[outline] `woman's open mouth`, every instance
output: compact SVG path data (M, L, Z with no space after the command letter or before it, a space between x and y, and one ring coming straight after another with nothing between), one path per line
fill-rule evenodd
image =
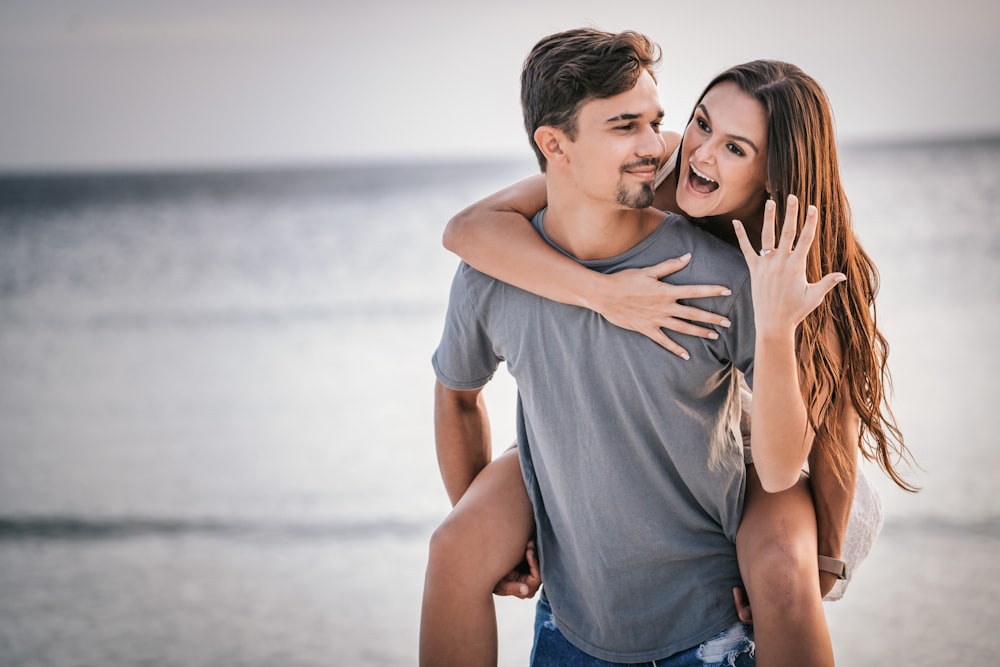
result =
M715 191L719 187L719 183L697 170L695 166L689 162L689 174L688 181L690 186L695 192L703 194L708 194Z

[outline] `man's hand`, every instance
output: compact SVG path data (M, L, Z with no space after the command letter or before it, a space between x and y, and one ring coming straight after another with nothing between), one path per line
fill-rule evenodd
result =
M535 545L533 541L528 543L524 561L498 582L493 593L500 596L512 596L524 599L532 598L542 584L535 549Z
M740 621L747 624L753 624L752 614L750 604L745 591L742 587L733 587L734 602Z

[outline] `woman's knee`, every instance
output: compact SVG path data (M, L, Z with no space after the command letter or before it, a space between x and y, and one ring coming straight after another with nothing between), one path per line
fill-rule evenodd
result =
M430 576L443 576L454 581L460 581L464 584L487 588L491 591L499 579L506 575L516 564L504 562L502 558L506 546L498 544L500 537L489 533L471 517L464 516L462 512L453 512L434 531L430 538L428 560L428 572Z
M429 557L432 562L443 564L452 564L468 559L475 548L476 542L474 527L471 522L465 521L460 514L453 511L432 533L429 546Z
M773 539L758 541L751 552L740 555L745 582L753 598L759 599L760 595L754 596L754 591L786 605L790 600L819 598L818 584L819 580L815 539L803 534L782 532L771 535Z

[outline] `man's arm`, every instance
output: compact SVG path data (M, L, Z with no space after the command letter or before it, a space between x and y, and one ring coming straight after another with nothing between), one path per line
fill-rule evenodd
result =
M491 461L491 441L489 420L481 389L469 390L452 390L436 380L435 389L435 431L438 462L447 493L453 506L457 503L477 475Z

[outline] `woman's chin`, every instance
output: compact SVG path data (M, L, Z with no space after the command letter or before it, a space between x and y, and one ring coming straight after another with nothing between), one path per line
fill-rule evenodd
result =
M677 206L684 215L690 219L703 218L712 215L713 209L711 198L694 196L679 193L677 200Z

